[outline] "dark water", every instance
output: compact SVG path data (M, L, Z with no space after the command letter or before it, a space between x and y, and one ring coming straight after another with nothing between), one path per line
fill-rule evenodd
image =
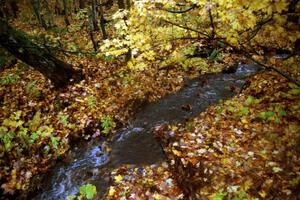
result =
M123 164L148 165L159 162L165 159L161 146L154 138L151 133L152 128L161 123L174 123L181 122L200 113L205 110L208 106L216 103L220 100L230 98L242 87L245 82L245 78L257 72L259 67L253 65L240 65L235 73L227 74L215 74L205 75L187 82L185 87L179 91L166 97L155 103L148 105L140 110L131 122L129 127L119 131L116 135L110 142L100 141L95 141L72 151L70 156L64 161L58 164L46 180L43 186L43 190L33 199L50 200L56 200L65 199L69 195L77 193L79 186L88 183L96 184L98 195L103 196L110 182L109 177L111 170Z

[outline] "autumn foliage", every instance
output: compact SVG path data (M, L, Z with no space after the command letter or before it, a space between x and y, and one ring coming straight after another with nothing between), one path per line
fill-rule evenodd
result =
M300 36L299 21L300 3L296 0L167 0L69 1L13 1L0 3L0 18L7 21L14 29L25 32L22 36L48 54L65 62L75 71L82 72L82 81L76 83L72 79L66 88L54 88L47 78L36 70L36 66L28 66L1 47L0 52L0 165L1 194L12 195L26 194L38 186L32 180L45 172L77 142L111 135L120 127L125 126L137 108L146 103L153 102L184 87L184 79L198 76L207 73L223 72L238 62L256 64L265 70L251 79L239 95L216 106L211 107L205 112L183 124L165 126L156 133L162 141L168 159L165 163L145 167L145 178L127 165L113 171L114 181L107 194L107 199L118 199L131 196L125 188L139 188L131 190L134 195L144 197L147 188L155 199L180 198L191 195L191 199L220 199L224 198L243 199L267 198L299 199L299 141L299 83L300 79L299 56ZM172 142L163 139L171 131L178 133ZM181 141L188 143L187 148L173 147ZM153 185L162 186L157 191L153 191ZM131 180L123 180L123 176L133 176ZM197 163L205 168L198 172ZM190 177L185 183L184 175ZM196 173L189 175L188 170Z

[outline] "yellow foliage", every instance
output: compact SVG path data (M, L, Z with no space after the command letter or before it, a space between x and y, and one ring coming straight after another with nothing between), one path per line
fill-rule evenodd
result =
M183 53L183 48L194 44L195 40L190 40L187 38L199 38L197 42L207 44L212 36L221 41L225 41L233 46L238 47L240 43L247 43L253 45L258 44L268 46L289 48L299 37L299 33L286 31L287 17L281 13L286 11L290 1L286 0L209 0L190 0L186 1L185 6L177 6L178 0L156 0L154 4L152 0L133 0L130 11L118 11L113 17L116 36L112 39L104 42L101 49L107 55L119 56L126 54L130 48L135 61L128 63L128 67L132 69L143 69L154 64L163 65L167 63L176 63L186 68L186 63L192 63L189 61L182 61L190 59ZM198 6L185 13L176 14L167 10L184 10L194 5Z
M124 177L122 175L118 175L114 177L115 182L117 182L117 183L121 181Z

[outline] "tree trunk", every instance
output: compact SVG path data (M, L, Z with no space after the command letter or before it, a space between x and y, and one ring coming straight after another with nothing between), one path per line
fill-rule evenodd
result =
M75 1L73 1L74 13L77 13L78 11L77 2Z
M100 24L101 29L102 33L103 39L107 39L108 38L108 34L107 34L105 25L106 23L106 19L105 21L103 7L100 5L99 8ZM101 5L102 1L100 1L100 3Z
M3 0L0 0L0 18L6 18L4 11L5 3Z
M60 2L61 1L57 0L55 2L55 9L54 7L55 11L55 14L62 15L63 14L61 10Z
M53 22L53 16L49 6L49 4L48 0L44 0L45 5L47 13L48 19L48 26L50 27L54 26L53 25L54 20Z
M97 9L96 0L92 0L92 9L91 14L92 26L92 30L94 31L98 31L99 29L97 18Z
M82 74L79 72L74 70L71 65L64 62L56 58L52 55L43 49L39 47L26 38L25 34L14 29L3 20L0 19L0 44L5 48L12 54L19 59L29 65L43 74L43 75L51 80L55 87L62 87L66 85L71 79L78 81L82 79Z
M69 26L70 24L68 17L69 11L68 13L68 8L67 1L65 0L63 0L64 12L64 18L66 26Z
M37 19L41 26L45 29L47 29L47 26L41 14L40 13L40 1L38 0L32 0L30 1L33 8L34 13Z
M14 18L18 17L17 16L17 14L19 10L17 3L17 0L11 0L9 3L12 11L13 13Z
M125 9L125 4L124 0L118 0L118 5L119 9Z
M84 9L85 7L85 1L83 0L79 0L79 7L80 9Z
M91 29L89 33L90 35L90 36L93 46L95 52L97 52L98 48L98 45L94 38L93 32Z
M0 9L1 13L0 11L1 17L1 18L5 18L7 20L9 16L8 10L6 5L5 0L0 0L0 4L1 8Z

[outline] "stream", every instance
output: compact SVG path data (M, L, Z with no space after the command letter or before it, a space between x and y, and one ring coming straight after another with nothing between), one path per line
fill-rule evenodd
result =
M149 165L163 161L165 158L161 145L152 135L152 130L156 125L164 123L172 124L173 123L183 122L188 119L197 115L211 105L217 103L222 99L227 99L236 94L246 81L247 77L256 73L260 69L252 64L240 64L235 73L224 73L204 75L188 81L182 89L175 93L167 96L157 102L149 104L137 112L127 127L118 131L110 141L94 141L77 148L71 151L67 158L57 164L45 179L41 190L37 196L32 199L39 200L60 200L67 199L66 197L77 193L80 186L89 183L94 184L97 188L97 192L102 198L110 184L110 172L123 164L132 164L138 166Z

